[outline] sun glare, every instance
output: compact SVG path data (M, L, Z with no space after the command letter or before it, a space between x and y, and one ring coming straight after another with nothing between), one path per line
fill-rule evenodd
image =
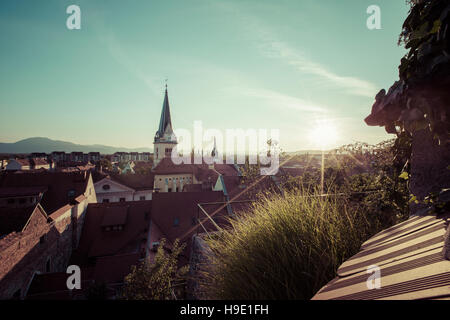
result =
M322 121L317 123L310 133L310 139L313 146L319 148L323 150L334 147L337 140L337 136L338 136L336 128L332 122L328 121Z

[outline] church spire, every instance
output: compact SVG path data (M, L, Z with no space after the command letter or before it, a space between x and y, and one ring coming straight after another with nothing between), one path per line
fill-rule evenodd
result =
M161 138L165 137L170 139L170 137L173 133L171 119L169 102L168 95L167 86L167 82L166 84L165 95L161 114L159 126L158 130L155 135L155 142L159 141Z
M214 135L214 144L212 152L211 151L211 156L214 158L216 158L218 154L216 146L216 138Z

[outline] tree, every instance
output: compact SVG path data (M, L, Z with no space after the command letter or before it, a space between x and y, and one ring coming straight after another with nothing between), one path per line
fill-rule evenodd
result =
M103 170L111 171L112 170L112 166L111 162L107 159L106 158L102 158L99 162L99 163Z
M186 244L180 244L178 238L173 244L171 250L167 250L165 245L166 241L162 239L158 248L153 262L148 258L142 262L137 266L133 266L130 274L125 277L125 283L122 294L122 298L126 300L169 300L177 298L174 289L179 282L183 283L183 278L187 271L187 266L178 268L178 258Z
M388 133L398 134L404 132L411 133L425 129L430 131L440 144L444 144L450 139L450 112L448 106L450 102L450 93L448 89L450 85L450 36L448 31L450 23L450 2L446 0L410 0L411 9L404 23L399 39L399 44L403 44L409 51L401 60L399 68L399 80L394 83L387 92L383 89L376 96L376 100L372 108L372 112L365 120L368 125L375 125L384 126Z

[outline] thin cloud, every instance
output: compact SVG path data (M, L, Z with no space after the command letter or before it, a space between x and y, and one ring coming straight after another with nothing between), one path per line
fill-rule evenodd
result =
M345 89L347 93L368 97L372 97L377 93L377 88L373 83L356 77L342 76L332 72L322 65L308 59L303 55L286 44L286 43L269 38L268 34L264 33L261 37L262 42L259 46L260 52L267 57L271 58L280 59L293 66L303 73L307 73L318 77L335 86Z
M213 4L221 10L230 12L241 21L248 33L249 38L257 40L256 46L261 54L269 58L278 59L294 67L300 72L312 75L330 85L344 90L349 94L373 98L378 91L377 86L366 80L355 77L340 75L330 71L327 67L309 59L300 51L293 48L286 43L280 40L272 30L264 23L259 19L246 11L244 6L220 1Z
M261 89L248 89L246 90L241 90L240 94L251 97L262 99L268 104L277 108L288 108L300 111L307 111L309 112L324 113L328 111L325 108L318 106L311 102L295 97L287 95L277 92L269 90Z

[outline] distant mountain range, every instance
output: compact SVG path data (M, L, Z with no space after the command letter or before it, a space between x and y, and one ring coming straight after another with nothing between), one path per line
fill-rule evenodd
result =
M54 140L42 137L34 137L18 141L14 143L0 143L0 153L12 153L16 154L23 153L41 152L50 153L54 151L60 151L71 152L75 151L87 153L90 152L99 152L102 154L112 154L116 152L150 152L153 150L149 148L135 148L115 147L97 144L91 145L82 145L64 141Z

